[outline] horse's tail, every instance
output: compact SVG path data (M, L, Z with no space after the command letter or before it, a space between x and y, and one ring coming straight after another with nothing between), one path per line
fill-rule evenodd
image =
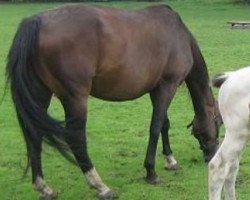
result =
M218 88L221 87L222 84L227 80L231 73L232 72L226 72L222 74L218 74L214 76L212 80L212 84L213 86Z
M61 126L61 123L51 118L45 109L38 105L37 98L40 89L43 84L36 74L35 68L38 63L37 59L38 51L39 35L41 24L41 18L38 16L33 16L22 21L17 31L8 55L6 70L7 82L10 82L12 98L15 106L18 120L23 132L23 134L27 144L27 150L28 146L27 139L34 144L43 137L46 142L52 146L58 149L61 154L69 160L73 161L69 152L63 136L67 129Z

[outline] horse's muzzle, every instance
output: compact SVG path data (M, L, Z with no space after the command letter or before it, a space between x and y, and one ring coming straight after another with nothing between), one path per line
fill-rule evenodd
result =
M209 162L213 157L216 153L219 147L219 143L217 140L216 143L212 145L209 145L207 149L203 149L204 158L205 162Z

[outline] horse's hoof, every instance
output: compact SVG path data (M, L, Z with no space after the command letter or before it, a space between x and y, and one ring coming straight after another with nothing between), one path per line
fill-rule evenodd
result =
M117 192L113 190L110 190L104 193L100 193L98 194L98 198L101 200L109 200L119 198L119 196Z
M175 165L169 165L165 166L165 169L171 171L179 170L180 168L181 167L177 164L173 164Z
M58 195L56 192L55 192L48 194L49 193L43 194L41 194L39 199L42 200L52 200L57 199Z
M160 180L158 176L152 176L150 177L146 177L145 180L147 183L154 185L156 185L160 183Z

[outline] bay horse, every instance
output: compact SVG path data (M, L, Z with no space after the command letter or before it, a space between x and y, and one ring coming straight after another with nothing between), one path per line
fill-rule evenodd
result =
M235 191L235 182L239 167L240 157L247 142L250 138L250 78L250 66L231 72L226 72L216 76L213 80L213 85L216 87L220 87L218 100L219 102L219 107L225 128L225 137L220 147L215 155L209 163L209 200L221 200L221 192L224 185L225 200L236 200Z
M174 168L177 164L170 147L168 138L169 122L167 111L178 86L185 80L191 96L195 114L192 124L192 132L197 139L204 154L205 160L209 160L217 150L218 124L216 118L217 109L214 97L208 83L209 79L206 64L196 41L177 13L168 6L164 5L158 5L134 11L102 7L94 7L77 4L73 4L46 11L24 19L18 29L9 52L6 70L7 78L10 82L12 96L16 109L18 119L23 132L32 171L32 181L34 186L43 198L50 199L54 197L54 191L44 182L41 164L41 150L42 139L58 149L66 158L71 159L67 149L67 145L71 149L79 166L86 177L88 183L97 190L100 198L111 198L116 196L115 192L104 184L93 165L88 154L86 138L87 104L89 95L105 100L114 101L123 101L136 99L149 92L153 108L148 145L144 165L146 169L146 180L150 183L155 183L159 180L155 170L155 158L158 139L161 132L163 147L163 153L166 157L169 168ZM56 95L64 108L65 116L65 125L51 118L47 113L52 94Z

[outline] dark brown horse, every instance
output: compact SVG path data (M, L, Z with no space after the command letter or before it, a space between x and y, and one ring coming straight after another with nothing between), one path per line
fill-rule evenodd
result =
M33 184L43 197L47 199L53 198L54 194L44 181L41 165L41 145L43 137L50 145L57 147L64 156L70 159L65 147L68 145L72 151L89 184L97 189L101 198L112 198L115 194L102 181L92 163L87 151L86 137L87 103L89 95L112 101L122 101L135 99L147 93L150 94L153 110L148 147L144 165L147 171L146 180L151 183L157 182L158 178L155 171L155 158L158 139L161 131L163 143L163 154L166 155L169 169L177 166L170 148L168 136L169 122L167 111L178 86L185 81L190 92L195 112L195 116L192 123L194 136L198 139L206 160L210 159L214 154L217 148L218 124L215 117L217 110L211 90L208 84L209 80L206 65L195 39L183 23L178 14L166 5L150 7L142 10L134 11L78 5L69 5L56 9L47 11L23 20L17 32L8 56L7 75L10 81L13 100L16 107L17 115L25 137L33 178ZM47 111L53 93L58 97L64 108L65 114L65 126L49 117Z

